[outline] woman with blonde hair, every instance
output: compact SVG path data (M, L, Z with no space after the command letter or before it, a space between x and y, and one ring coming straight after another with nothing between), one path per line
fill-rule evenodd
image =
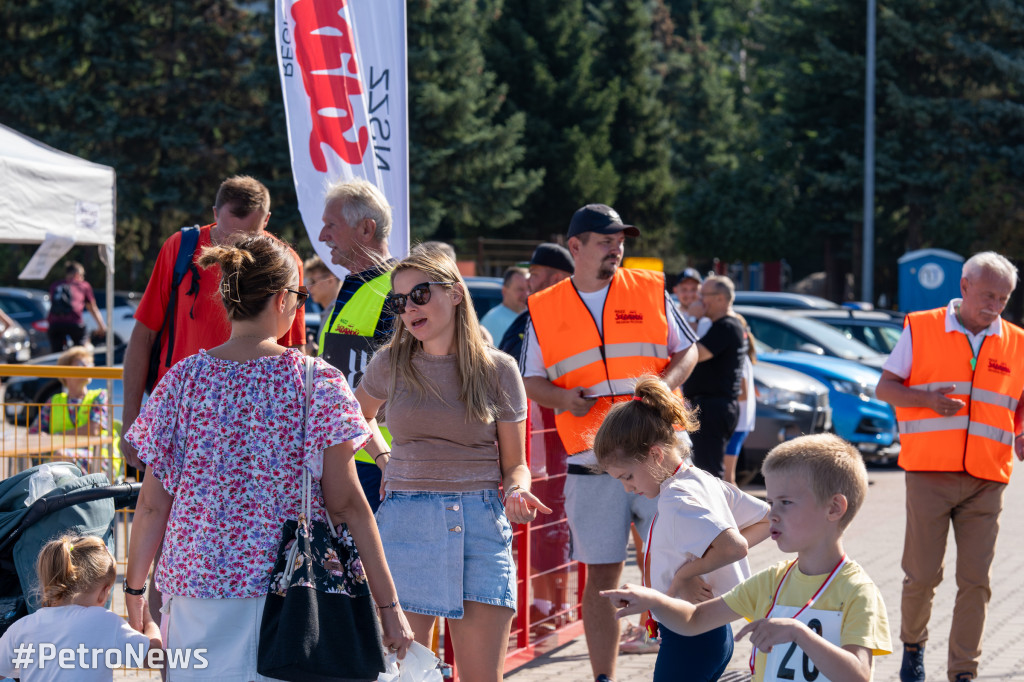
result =
M419 252L400 262L392 273L392 305L397 317L392 341L374 355L355 393L372 430L376 413L383 405L393 438L390 453L376 432L366 450L383 465L382 502L376 516L382 540L401 600L420 643L429 644L435 617L447 617L460 675L472 681L500 680L516 602L515 570L511 556L511 522L526 523L548 509L530 491L531 476L525 461L526 396L516 362L510 357L485 344L467 288L452 260L437 253ZM504 488L504 506L497 490Z
M181 360L163 377L127 436L147 468L132 528L124 587L130 623L140 628L148 569L163 541L155 579L165 598L166 645L173 649L206 648L207 667L170 671L170 680L263 680L256 671L258 633L284 522L304 514L301 493L304 468L311 474L314 520L346 524L356 544L383 629L383 643L403 655L413 636L399 604L372 513L357 479L353 456L370 434L343 375L319 358L315 359L308 417L304 420L306 362L301 352L278 345L309 293L300 285L295 259L286 246L269 236L250 236L230 246L205 247L198 263L203 267L221 265L221 295L232 327L231 337L221 345Z

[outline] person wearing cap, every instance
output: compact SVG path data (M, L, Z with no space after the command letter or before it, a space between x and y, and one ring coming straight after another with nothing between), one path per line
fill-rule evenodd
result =
M503 336L508 327L526 308L526 301L529 294L528 282L529 274L525 268L514 266L506 269L503 276L502 297L502 302L488 311L480 320L480 324L490 333L495 345Z
M575 270L571 253L563 246L553 243L543 243L536 248L529 263L529 278L527 282L530 296L571 276ZM530 314L527 308L508 327L498 345L499 349L519 359L521 355L522 344Z
M702 301L700 295L700 289L703 279L697 269L692 267L687 267L679 274L672 289L679 302L679 309L684 319L697 333L698 337L702 335L710 325L710 320L705 316Z
M601 682L614 679L619 641L619 626L609 601L600 597L600 591L618 586L624 564L631 520L645 538L656 510L656 501L626 493L621 483L606 474L594 474L593 436L613 403L630 399L637 376L656 373L675 391L689 375L697 362L696 337L667 297L663 273L621 267L626 236L639 236L638 228L624 224L616 211L604 204L590 204L575 212L568 229L568 246L576 264L573 276L528 298L530 318L525 337L521 365L528 397L556 411L556 429L569 455L565 485L566 513L571 535L572 558L588 566L583 599L583 618L593 675Z

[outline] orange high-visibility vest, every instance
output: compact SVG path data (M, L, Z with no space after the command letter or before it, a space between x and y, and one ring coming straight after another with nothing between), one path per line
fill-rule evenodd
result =
M576 417L567 411L556 411L556 428L568 454L574 454L591 449L598 428L613 403L630 399L636 378L645 374L660 374L668 364L668 321L666 317L663 274L651 271L619 268L611 281L603 309L603 338L589 310L569 278L528 298L531 321L538 340L548 379L556 386L566 389L583 387L586 395L614 393L623 395L612 398L600 398L584 417Z
M928 408L895 407L901 435L900 467L908 471L934 471L965 472L977 478L1004 483L1008 482L1013 465L1014 415L1024 384L1024 372L1017 366L1024 351L1024 330L1003 320L1000 336L985 336L976 361L969 341L961 331L945 332L946 308L907 314L913 345L913 359L910 375L903 383L908 387L932 391L944 386L954 386L954 391L946 396L964 400L967 405L953 416L945 417Z

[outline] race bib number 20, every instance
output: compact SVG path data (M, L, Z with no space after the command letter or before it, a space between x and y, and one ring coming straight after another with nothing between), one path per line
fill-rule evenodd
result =
M830 682L829 678L822 674L803 650L794 643L790 643L774 646L771 652L767 654L764 682ZM813 631L831 643L840 646L840 632L843 612L808 609L796 617ZM798 609L794 607L775 606L771 617L792 618Z

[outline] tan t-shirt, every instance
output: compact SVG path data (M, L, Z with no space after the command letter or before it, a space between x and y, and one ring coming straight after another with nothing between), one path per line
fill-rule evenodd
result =
M393 436L391 457L384 475L388 490L458 492L498 488L501 478L497 441L497 423L467 422L466 405L458 399L459 388L456 355L434 356L420 352L413 357L413 367L429 382L433 382L448 400L442 402L430 393L421 397L399 379L394 396L389 394L390 350L385 348L375 354L366 369L360 385L371 397L388 400L385 409L387 427ZM489 347L489 352L497 367L497 381L491 386L490 401L496 406L497 422L518 422L525 420L527 408L525 389L515 360L505 353Z

